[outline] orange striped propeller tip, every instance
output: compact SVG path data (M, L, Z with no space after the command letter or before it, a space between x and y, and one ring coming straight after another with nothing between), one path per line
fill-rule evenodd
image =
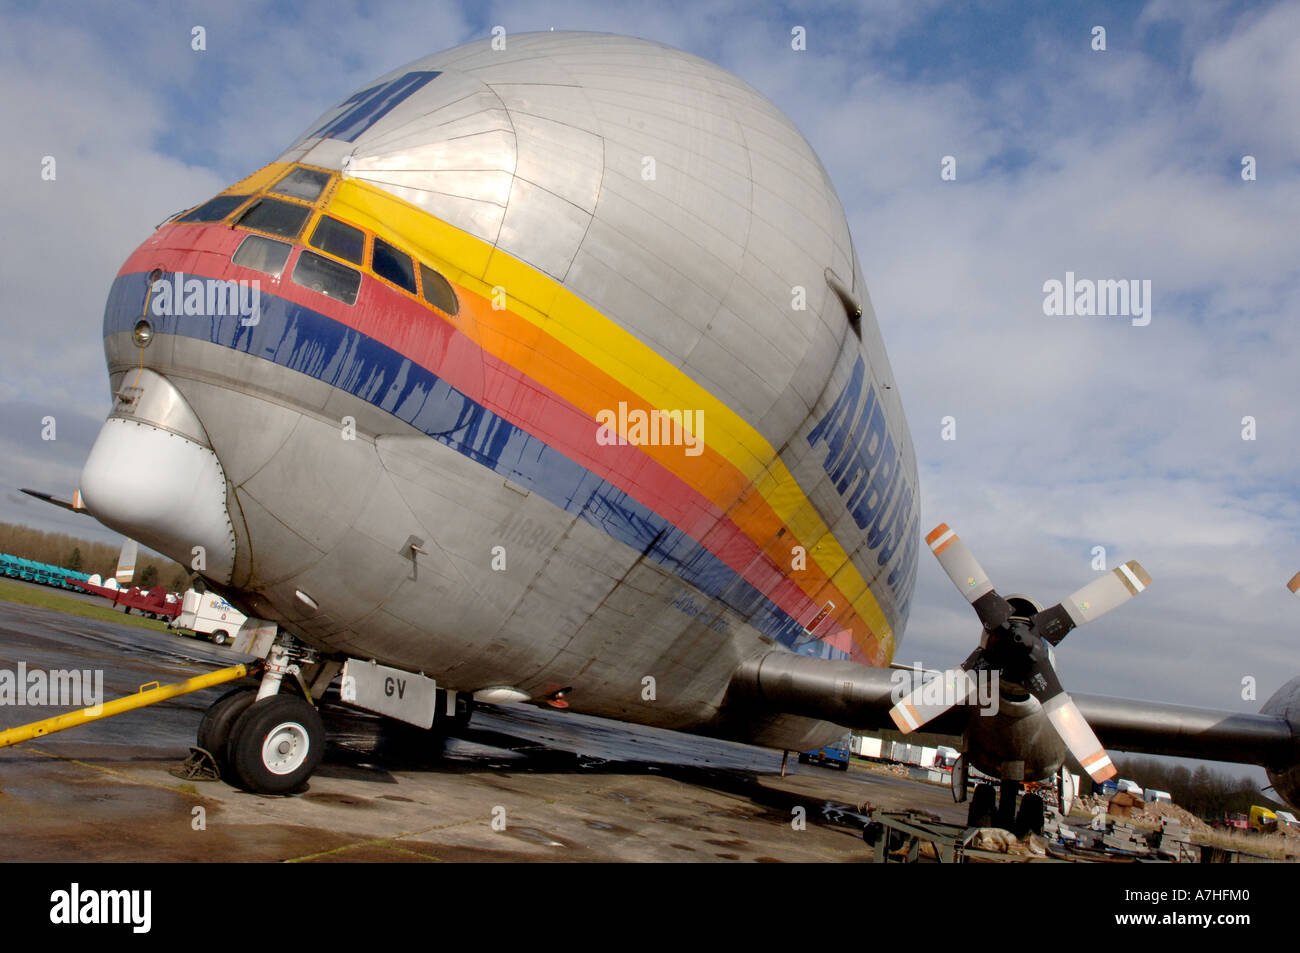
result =
M954 542L958 539L957 534L945 523L941 523L926 536L926 543L937 557Z
M1295 595L1300 596L1300 572L1297 572L1290 580L1287 584L1287 588Z
M933 544L935 540L941 537L946 533L950 532L950 527L945 523L940 523L925 536L927 544Z

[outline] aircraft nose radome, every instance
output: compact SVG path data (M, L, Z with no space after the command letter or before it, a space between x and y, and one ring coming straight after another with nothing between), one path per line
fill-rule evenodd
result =
M164 377L144 369L127 376L128 385L118 391L114 408L94 443L83 469L80 489L86 508L102 523L198 571L215 582L228 583L234 571L235 535L226 505L226 481L224 471L195 414L178 390ZM199 561L194 547L202 547Z

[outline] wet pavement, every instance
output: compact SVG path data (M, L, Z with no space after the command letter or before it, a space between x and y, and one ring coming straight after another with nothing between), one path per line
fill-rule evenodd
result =
M446 740L342 707L325 707L329 750L305 792L287 798L252 795L219 782L186 782L168 773L186 757L204 710L229 687L222 686L0 751L0 861L292 860L315 861L868 861L855 812L862 806L925 809L960 824L965 806L954 805L947 789L859 769L843 772L791 762L783 779L780 752L529 706L481 707L461 736ZM107 700L134 692L143 683L176 681L242 660L229 649L186 637L0 602L0 668L101 670ZM63 709L0 705L0 729L51 716Z

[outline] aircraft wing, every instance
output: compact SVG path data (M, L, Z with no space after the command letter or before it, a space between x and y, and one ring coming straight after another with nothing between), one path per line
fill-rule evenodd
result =
M1254 715L1155 702L1079 694L1072 697L1082 715L1106 749L1258 765L1266 768L1278 794L1295 807L1300 800L1300 676L1284 686ZM955 705L926 723L923 731L899 732L890 713L898 700L914 690L928 674L909 670L872 668L845 661L834 661L772 652L741 667L732 682L729 700L741 706L813 718L918 744L946 744L968 752L972 743L979 743L979 710L971 703ZM1023 717L1044 717L1041 709L1031 704Z
M1074 700L1107 749L1272 766L1284 766L1294 759L1300 738L1283 713L1235 713L1156 702L1076 694Z

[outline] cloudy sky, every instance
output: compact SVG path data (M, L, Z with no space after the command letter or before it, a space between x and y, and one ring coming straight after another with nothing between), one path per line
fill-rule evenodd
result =
M99 334L103 303L116 269L157 223L273 159L327 107L403 62L505 29L511 33L552 28L630 33L681 47L726 66L783 107L818 151L842 197L917 446L924 528L946 520L967 539L1001 591L1030 593L1049 605L1092 578L1092 547L1104 545L1110 565L1138 557L1156 581L1140 599L1074 635L1057 654L1069 689L1251 711L1300 669L1300 606L1283 585L1300 566L1300 500L1296 488L1300 338L1300 4L1200 2L1022 4L843 1L804 8L744 1L668 4L634 13L600 2L442 4L426 1L388 4L6 4L0 14L0 227L5 253L0 259L0 519L113 540L93 523L18 496L19 485L69 493L110 402ZM916 599L899 659L943 666L964 658L978 637L973 614L924 551ZM1140 328L1124 317L1044 315L1044 282L1077 277L1151 281L1151 322ZM56 157L56 181L41 181L42 157ZM44 416L55 416L57 440L40 440ZM941 440L940 420L955 417L957 440ZM1244 676L1257 679L1257 701L1242 699ZM206 51L190 48L194 26L206 29ZM805 28L807 50L791 49L793 27ZM955 158L956 180L940 177L944 156ZM1242 440L1243 417L1255 419L1256 440ZM1255 180L1242 179L1244 157L1253 157Z

